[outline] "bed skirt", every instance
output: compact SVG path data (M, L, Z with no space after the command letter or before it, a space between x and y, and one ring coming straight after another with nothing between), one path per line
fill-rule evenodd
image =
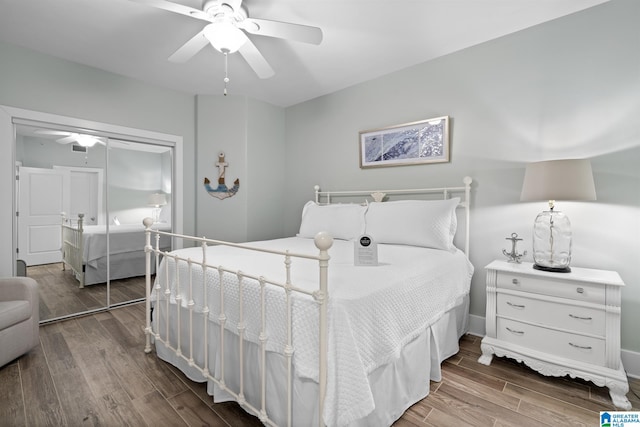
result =
M349 426L389 426L411 406L428 395L431 381L441 381L441 362L457 353L459 339L468 329L469 298L468 294L416 338L403 347L398 358L372 371L368 377L376 409L368 414L358 413L357 408L353 414L340 414L340 419L350 419ZM191 351L188 336L189 315L187 310L181 310L181 356L157 340L156 351L160 358L177 367L189 378L196 382L204 382L205 378L193 364L202 367L204 351L201 345L194 343ZM267 414L279 425L286 425L287 416L286 387L286 367L283 354L267 352ZM308 426L317 425L318 415L317 382L306 378L301 378L293 373L293 426ZM259 345L249 342L244 345L245 358L244 377L244 394L247 401L255 407L260 408ZM237 392L240 388L239 381L238 336L233 332L225 331L225 384ZM164 321L165 304L161 303L154 310L154 331L159 332L162 337L166 337L167 325ZM221 379L221 356L218 351L209 349L209 370L216 378ZM169 304L170 320L168 331L172 347L177 349L176 305ZM236 399L221 390L213 381L209 381L207 389L217 403ZM194 336L202 336L203 327L202 314L194 313L193 318ZM210 342L218 343L220 333L218 325L212 322L208 326ZM193 354L193 363L188 362L189 354Z
M115 280L136 277L144 277L146 265L145 262L145 253L141 251L111 254L109 258L110 265L109 276L110 280ZM88 264L84 264L85 286L106 283L107 279L107 268L108 262L107 257L102 257ZM155 274L155 262L151 262L151 274ZM170 250L167 248L161 250Z

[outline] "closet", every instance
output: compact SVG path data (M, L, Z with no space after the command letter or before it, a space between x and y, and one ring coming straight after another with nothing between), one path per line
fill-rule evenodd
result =
M89 126L76 126L73 119L61 117L61 122L43 121L27 117L11 117L14 134L15 187L14 198L16 217L14 225L15 273L33 277L40 285L40 322L46 323L143 300L145 295L144 280L144 231L142 220L147 216L155 219L154 227L176 231L180 212L176 212L177 153L181 139L174 137L92 122ZM80 267L74 268L69 256L71 251L69 229L76 233L81 229L80 240L71 245L82 244L76 255L82 256ZM165 241L164 248L171 249L172 241Z

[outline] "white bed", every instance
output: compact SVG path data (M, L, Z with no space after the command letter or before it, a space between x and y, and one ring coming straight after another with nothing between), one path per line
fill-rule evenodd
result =
M109 225L108 230L106 225L83 225L83 215L79 214L77 220L71 220L62 215L62 247L63 269L70 268L79 283L79 287L106 282L108 277L112 280L141 276L145 276L145 259L144 255L145 235L145 226L138 224ZM168 250L170 246L170 237L162 236L160 245L163 250ZM163 223L155 223L152 228L164 231L171 231L170 225Z
M201 247L183 249L164 256L153 289L148 289L148 304L154 306L153 321L146 329L159 357L177 366L194 381L208 381L208 389L216 402L235 399L269 425L385 426L398 419L409 406L428 395L430 380L440 381L440 363L458 351L458 338L466 331L468 319L468 296L473 267L465 254L451 243L457 227L456 206L464 207L464 247L468 250L468 207L470 179L465 179L465 186L442 189L420 189L420 193L440 192L446 200L442 202L393 202L321 206L315 202L305 205L299 236L249 244L254 250L201 240ZM378 245L378 266L354 266L354 236L369 234ZM330 258L328 270L323 268L323 251L331 242L321 230L330 230L335 237L328 251ZM455 191L463 192L463 200L448 198ZM154 252L148 243L147 254ZM394 221L400 213L403 221ZM334 192L329 196L348 195Z

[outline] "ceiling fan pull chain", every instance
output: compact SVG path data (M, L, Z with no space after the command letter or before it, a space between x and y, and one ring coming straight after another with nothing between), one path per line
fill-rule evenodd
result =
M225 77L223 81L224 81L224 96L227 96L227 83L229 82L228 73L228 52L224 52L225 62Z

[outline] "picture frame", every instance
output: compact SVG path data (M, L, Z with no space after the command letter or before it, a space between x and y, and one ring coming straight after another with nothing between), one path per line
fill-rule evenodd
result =
M444 116L377 129L359 132L359 146L360 168L367 168L449 162L450 143L449 138L449 116Z

